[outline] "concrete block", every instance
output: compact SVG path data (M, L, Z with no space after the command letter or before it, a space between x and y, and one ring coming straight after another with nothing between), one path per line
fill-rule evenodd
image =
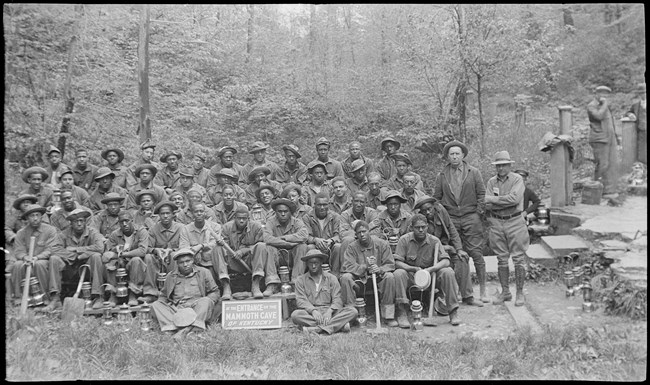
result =
M531 244L528 249L526 253L529 262L544 266L548 268L552 268L557 267L557 258L553 254L548 252L544 246L540 244Z
M575 251L577 252L589 249L589 247L581 238L571 235L555 235L551 236L541 237L542 245L555 257L567 255Z
M558 212L550 209L550 223L555 229L554 235L566 235L570 234L570 229L580 226L581 220L579 216L562 212Z

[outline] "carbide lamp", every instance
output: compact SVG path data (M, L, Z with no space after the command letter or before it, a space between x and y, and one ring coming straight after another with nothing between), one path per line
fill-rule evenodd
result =
M592 301L593 289L590 282L587 280L582 284L583 302L582 307L583 311L588 312L592 312L594 309L594 305Z
M536 215L539 223L543 225L548 224L549 222L549 211L545 206L543 203L540 203L537 209L537 211Z
M422 307L421 302L417 300L413 300L410 307L413 317L413 321L410 329L416 332L420 332L424 330L424 327L421 319Z
M93 301L91 299L91 286L90 282L84 282L81 287L82 295L83 298L85 302L85 310L92 309L92 305Z
M132 318L131 313L127 304L122 304L119 308L118 312L117 313L117 322L124 330L125 331L129 331Z
M262 222L263 220L263 216L262 207L260 204L256 203L251 208L250 218L255 221Z
M582 286L582 283L583 271L581 266L577 266L572 269L573 277L574 275L573 283L574 287L574 291L580 291Z
M126 285L126 282L118 282L116 290L116 293L117 301L119 305L124 304L127 302L128 294L128 289Z
M331 270L329 265L330 264L324 263L320 266L322 267L322 271L324 272L331 273Z
M567 289L565 293L566 297L570 297L574 294L573 287L573 283L574 277L572 271L568 270L564 272L564 282L567 287Z
M151 311L150 306L146 303L144 303L141 307L138 313L139 319L140 317L140 327L142 331L147 331L151 330L151 326L152 322L150 311Z
M293 292L292 287L289 282L289 270L287 266L280 266L278 270L279 276L280 274L281 286L281 293L284 294L289 294Z
M164 287L165 281L167 274L168 273L160 272L158 273L157 274L157 278L156 283L157 281L157 286L158 290L162 292L162 291Z
M112 304L110 301L106 301L104 302L103 303L103 321L104 325L112 325L113 323L112 308Z
M118 268L116 274L116 276L118 284L121 282L122 282L126 283L127 279L126 280L127 274L127 272L125 268Z
M354 305L357 311L357 321L359 325L360 328L365 329L367 326L367 320L365 308L366 304L364 298L356 298L355 301L355 305Z

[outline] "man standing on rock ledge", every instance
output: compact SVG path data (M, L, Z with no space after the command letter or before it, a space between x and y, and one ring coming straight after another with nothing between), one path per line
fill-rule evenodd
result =
M595 169L594 180L601 180L603 185L603 195L612 195L616 193L616 181L618 172L617 145L620 145L621 140L615 131L614 121L609 102L606 97L611 93L611 89L606 86L598 86L595 90L594 98L587 106L588 117L590 124L589 143L592 148L595 162Z

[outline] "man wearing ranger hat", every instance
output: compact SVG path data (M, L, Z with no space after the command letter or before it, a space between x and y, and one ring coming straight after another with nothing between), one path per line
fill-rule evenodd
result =
M354 168L353 163L358 160L365 165L364 170L366 175L375 170L373 161L365 156L361 153L361 144L357 141L352 141L349 145L348 150L350 155L344 159L341 163L344 173L346 178L353 178L352 169Z
M302 185L306 179L307 173L306 165L298 160L301 156L299 149L296 145L292 144L282 146L286 160L282 168L282 172L277 176L276 180L285 186L290 183L296 183Z
M12 245L17 232L28 224L22 217L27 207L37 203L38 199L35 195L28 194L21 195L14 201L12 205L16 212L13 218L8 220L5 225L5 247ZM5 253L5 260L7 263L7 258L13 258L10 260L14 261L12 253ZM43 223L49 223L47 216L43 216Z
M37 166L28 168L22 172L22 180L30 185L26 189L22 190L18 195L33 195L37 197L39 205L49 210L49 208L53 205L52 200L54 193L52 189L44 184L44 181L48 179L49 175L45 169Z
M115 230L119 229L119 221L118 216L121 210L125 198L119 195L119 193L112 192L107 194L101 201L105 208L94 215L91 221L90 225L96 229L102 236L107 237Z
M136 172L139 166L147 164L153 165L157 170L163 167L154 161L154 157L156 145L149 140L148 140L140 144L141 154L139 159L134 162L134 163L127 167L126 182L125 188L129 190L138 184L138 177Z
M154 179L157 174L158 170L153 164L141 164L136 169L134 173L135 177L139 178L139 183L131 187L128 192L126 203L126 209L134 209L137 205L135 198L138 192L144 190L153 190L156 202L159 202L166 199L167 195L164 188L154 182Z
M327 172L326 165L322 162L318 160L312 160L307 166L308 173L310 174L309 182L303 186L302 198L306 205L313 206L315 197L317 194L322 192L327 195L331 195L332 190L331 186L327 180Z
M212 167L211 167L207 184L207 190L210 191L213 186L217 184L216 173L223 169L229 169L235 172L241 188L245 187L247 179L243 179L242 172L243 166L234 161L234 156L238 151L232 146L223 146L218 150L217 155L219 161Z
M608 98L612 90L606 86L596 86L593 100L587 105L587 111L590 124L589 143L592 148L594 157L595 165L594 180L603 182L603 195L616 194L616 181L619 170L619 165L617 155L617 147L621 142L620 136L616 131L614 120Z
M268 178L271 173L271 169L265 166L260 166L253 169L248 173L248 177L249 185L245 188L246 198L246 202L249 207L251 207L257 202L257 198L256 193L261 186L265 185L270 185L276 192L282 189L281 184L274 180L269 180Z
M393 242L391 246L395 245L400 236L406 234L409 230L411 214L401 209L403 203L407 203L407 200L397 191L391 190L386 193L385 199L381 202L387 208L378 214L377 218L370 222L370 234Z
M147 231L154 226L154 224L158 222L159 218L154 212L154 206L158 203L155 199L154 192L151 190L142 190L137 193L136 200L137 207L131 211L133 215L133 221L135 226L143 226Z
M253 158L250 162L243 166L240 174L242 181L250 180L250 174L255 168L265 167L269 169L268 179L276 180L276 176L282 173L281 168L274 162L266 159L266 151L269 146L263 142L259 141L255 141L249 151Z
M339 331L350 332L350 322L357 317L357 310L351 306L344 307L341 296L341 287L336 277L329 273L322 271L322 263L327 262L327 256L318 250L311 250L301 259L307 266L308 272L298 277L295 283L297 309L292 312L291 317L293 323L302 327L304 333L323 333L332 334Z
M509 289L509 273L508 260L511 256L515 267L516 295L515 306L523 306L525 302L523 290L526 275L525 266L525 254L529 245L529 236L525 220L523 220L521 214L523 210L523 198L525 187L522 176L511 171L511 167L514 162L507 151L500 151L495 153L493 165L496 169L496 175L490 178L487 183L485 196L486 214L489 224L489 239L491 248L497 254L499 279L503 291L493 303L498 304L511 300L512 296Z
M96 189L92 191L88 200L89 206L93 213L97 213L105 207L102 201L108 194L114 192L125 198L127 195L127 191L116 183L115 174L109 167L100 167L95 174L95 181L97 185Z
M127 167L121 164L124 159L124 155L123 151L117 148L110 148L102 151L101 157L107 161L106 167L112 172L114 173L115 183L118 187L126 188L126 183ZM95 180L97 180L97 173L95 176Z
M355 159L350 165L348 174L352 176L346 179L346 185L348 190L352 195L360 191L366 193L369 189L366 169L366 165L362 159Z
M67 218L69 214L73 211L77 209L81 209L90 212L90 209L74 200L72 192L68 190L61 191L61 209L53 212L50 216L50 224L57 228L58 232L62 232L69 228L71 224Z
M239 184L239 174L234 169L224 168L212 174L216 181L216 184L212 185L207 192L209 199L209 204L217 206L222 200L223 194L223 190L227 185L231 185L234 192L235 200L242 203L246 203L246 192Z
M390 180L397 172L392 154L393 156L401 146L400 142L391 137L385 137L381 142L381 150L386 154L379 161L376 165L376 170L384 181Z
M329 153L331 144L329 140L325 137L321 137L316 141L317 160L325 164L326 170L326 176L328 181L336 177L345 177L341 164L338 160L329 158Z

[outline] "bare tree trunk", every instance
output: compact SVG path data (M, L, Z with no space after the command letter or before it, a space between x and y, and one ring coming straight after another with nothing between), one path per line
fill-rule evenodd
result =
M149 4L142 6L139 29L138 56L138 81L140 101L140 111L138 130L141 142L145 142L151 138L150 112L149 95L149 52L148 48L149 42L149 33L150 13Z
M485 152L485 133L482 104L482 81L481 76L477 74L477 92L478 108L480 124L481 140L481 156L483 156Z
M252 52L253 46L254 23L255 11L255 6L256 5L252 4L247 5L247 10L249 15L247 25L247 37L246 54L245 63L249 63Z

